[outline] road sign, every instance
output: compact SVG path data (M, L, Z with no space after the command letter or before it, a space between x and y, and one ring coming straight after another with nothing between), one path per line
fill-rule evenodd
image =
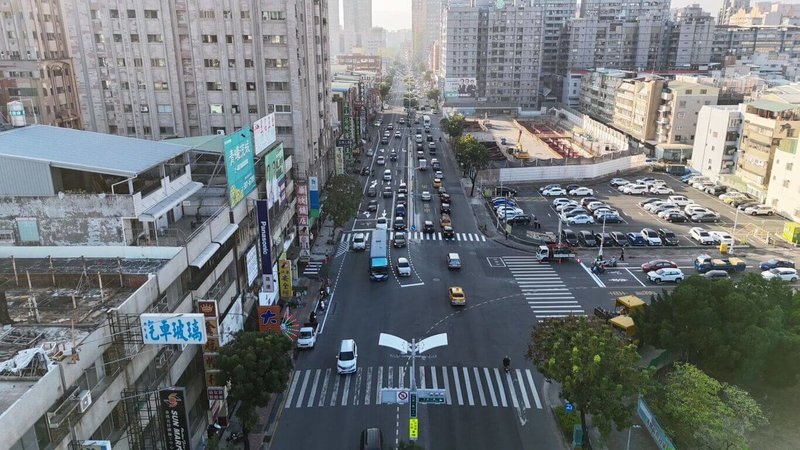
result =
M408 390L404 389L390 388L382 388L381 391L381 397L380 404L404 404L408 403ZM402 396L400 393L406 394Z
M415 418L417 417L417 393L412 392L410 395L410 417Z
M408 392L404 390L401 390L397 392L396 397L397 403L406 403L408 400Z
M568 403L565 404L565 411L568 412L572 412L574 409L574 404L568 402Z
M446 401L446 389L418 389L417 393L418 397L418 402L424 404L444 404Z
M409 419L409 436L410 440L414 440L414 441L418 439L418 419L414 417Z
M341 147L348 147L352 145L352 140L350 139L338 139L336 142L336 146Z

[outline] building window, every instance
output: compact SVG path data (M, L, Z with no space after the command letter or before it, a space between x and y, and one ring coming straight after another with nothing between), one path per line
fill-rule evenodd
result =
M228 59L228 67L231 68L235 68L236 66L236 60L234 59Z
M262 21L286 21L286 13L282 11L262 11Z
M265 65L267 69L276 68L288 68L288 59L284 59L280 58L277 59L273 58L267 58L265 61Z
M255 82L246 82L246 87L247 91L254 91L256 90L256 86Z
M109 10L109 17L113 19L115 19L119 18L119 11L116 9L113 9Z
M285 35L265 35L263 38L264 44L286 44L287 42L287 36Z
M117 43L123 42L122 41L122 35L120 34L113 34L113 41Z
M251 43L253 42L253 38L252 35L248 34L244 34L246 35L242 35L243 44L244 43Z
M258 113L258 109L257 105L248 105L248 113L251 114L256 114Z
M206 90L209 91L221 91L222 89L222 83L220 82L206 82Z
M90 11L90 15L91 19L98 19L100 18L99 11L95 9L91 9Z
M102 80L101 82L101 86L103 90L111 90L111 85L110 81L106 80Z
M238 83L236 82L230 82L229 86L231 91L238 91Z
M217 43L218 39L217 35L204 34L202 35L201 36L201 42L204 43Z
M785 188L789 188L790 184L790 180L784 180L783 183L783 187Z
M792 171L793 167L793 163L789 162L791 163L787 163L785 167L786 171Z
M149 106L146 104L141 104L140 107L140 112L143 113L148 113L149 111Z
M107 113L113 113L114 111L114 104L112 103L109 103L105 104L105 109Z
M128 9L127 12L127 17L130 19L136 18L136 11L132 9Z
M158 19L158 11L156 10L145 10L144 13L144 17L150 19Z
M126 60L123 58L117 58L117 63L116 61L117 66L122 67L126 67Z
M291 105L275 104L268 104L268 113L274 113L272 112L281 113L291 113Z
M215 17L215 11L211 10L201 10L198 16L202 19L214 19Z
M253 68L254 66L254 60L252 59L245 59L244 62L245 68Z
M276 134L281 135L291 135L292 133L292 127L290 126L277 126L276 129Z
M707 94L707 89L700 89L700 93L701 95L706 94Z
M174 127L166 126L160 126L159 129L160 134L165 135L171 135L175 134L174 131Z
M157 107L157 112L160 113L172 113L172 106L169 104L158 104Z
M288 91L289 89L289 83L287 82L267 82L266 85L266 89L269 91Z
M148 42L153 43L163 43L163 36L160 34L148 34L147 37Z
M232 12L229 10L224 10L223 13L223 19L231 19L232 17Z
M126 113L132 113L132 105L130 104L124 104L123 107L123 111Z
M222 104L211 104L210 107L210 114L216 114L216 115L225 113L224 112L224 108Z
M130 41L133 42L140 42L139 35L137 34L131 34L130 37Z
M233 35L226 35L226 43L228 44L232 44L234 43L234 39Z
M154 83L154 89L158 91L160 91L169 90L169 86L168 82L162 81L157 81L155 82Z
M142 58L134 58L134 67L141 67L143 66L143 62Z
M220 63L219 59L204 59L204 66L208 68L218 68L220 67Z
M239 114L241 112L240 109L239 105L231 105L231 112L235 114Z
M123 90L128 90L130 89L130 85L129 82L125 81L121 82L120 83L120 89Z
M694 90L689 89L685 91L685 94L688 95L692 95L693 91Z
M97 62L98 60L98 66L101 67L107 67L107 58L103 57L98 57Z
M163 58L152 58L151 61L151 66L156 67L165 67L166 65L166 60Z
M102 34L94 34L94 42L97 43L104 43L104 38Z
M149 126L144 126L143 129L144 134L151 134L151 127Z
M251 18L250 11L241 11L240 14L240 18L243 19L249 19Z
M127 129L127 134L130 135L135 135L136 133L136 128L133 126L128 126Z

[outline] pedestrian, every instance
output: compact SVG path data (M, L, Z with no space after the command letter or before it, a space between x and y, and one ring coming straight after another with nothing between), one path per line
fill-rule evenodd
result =
M323 299L321 299L319 303L319 306L320 310L324 312L326 308L325 304L325 300Z
M619 260L623 262L625 261L625 251L622 247L620 255Z

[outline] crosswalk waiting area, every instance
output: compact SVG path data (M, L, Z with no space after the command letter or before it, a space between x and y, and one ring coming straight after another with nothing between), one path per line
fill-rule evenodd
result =
M530 369L512 369L508 374L499 368L454 366L417 366L416 383L418 389L443 389L447 391L446 404L463 406L531 408L542 409L542 404ZM382 388L411 388L410 366L378 366L374 367L359 367L355 373L341 376L333 368L295 370L285 399L284 408L340 407L347 406L367 406L380 404Z
M444 238L441 232L425 233L417 231L406 231L406 236L408 240L421 241L444 241L475 242L487 242L486 237L479 233L454 233L455 237L448 239ZM362 231L357 230L348 232L342 234L342 242L350 243L352 241L354 234L361 232L365 234L368 244L370 241L371 235L374 230ZM395 231L390 231L390 239L394 238Z
M529 306L539 321L548 318L559 318L573 315L586 316L585 311L573 294L556 272L551 264L539 262L534 256L507 256L502 258L503 262L520 288Z

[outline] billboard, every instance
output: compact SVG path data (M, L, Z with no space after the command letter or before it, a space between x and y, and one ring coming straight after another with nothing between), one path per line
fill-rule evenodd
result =
M220 371L217 366L217 358L219 349L221 342L218 305L216 300L198 300L198 311L203 314L207 337L207 341L203 346L203 359L207 386L221 386L220 375Z
M258 254L258 246L254 245L246 252L246 260L247 282L248 287L252 285L259 273Z
M444 92L444 98L477 98L477 83L475 78L459 77L461 78L449 78L445 79Z
M291 298L293 295L292 264L290 260L283 259L278 261L280 297Z
M267 148L276 141L276 132L275 113L272 113L255 121L253 127L253 134L255 145L255 153L259 153Z
M310 215L312 217L318 218L320 215L320 198L318 182L318 177L309 177L309 193Z
M285 200L282 197L281 186L283 186L283 197L285 197L285 163L283 142L280 144L265 157L266 180L267 180L266 186L268 206L270 208L277 202L282 204Z
M159 390L159 403L162 417L167 448L178 450L191 450L191 437L189 427L188 415L185 402L186 400L185 389L181 387L172 387Z
M259 245L261 260L262 290L265 292L271 292L273 284L272 280L271 243L270 229L268 217L268 206L266 200L258 200L256 205L257 207L257 219L259 235Z
M191 313L142 313L140 317L141 330L144 344L173 344L178 345L195 344L204 345L207 341L207 336L203 314Z
M223 140L224 156L225 161L229 195L229 203L232 208L237 204L256 188L256 184L254 168L253 151L251 140L251 132L249 128L243 128L228 136Z
M309 213L308 185L301 181L298 181L296 185L296 211L301 258L310 258Z
M277 334L281 334L281 307L277 305L273 305L271 306L258 306L257 311L259 323L259 331L263 333L275 332Z
M345 165L344 164L344 149L340 146L335 147L335 172L338 176L344 174Z

